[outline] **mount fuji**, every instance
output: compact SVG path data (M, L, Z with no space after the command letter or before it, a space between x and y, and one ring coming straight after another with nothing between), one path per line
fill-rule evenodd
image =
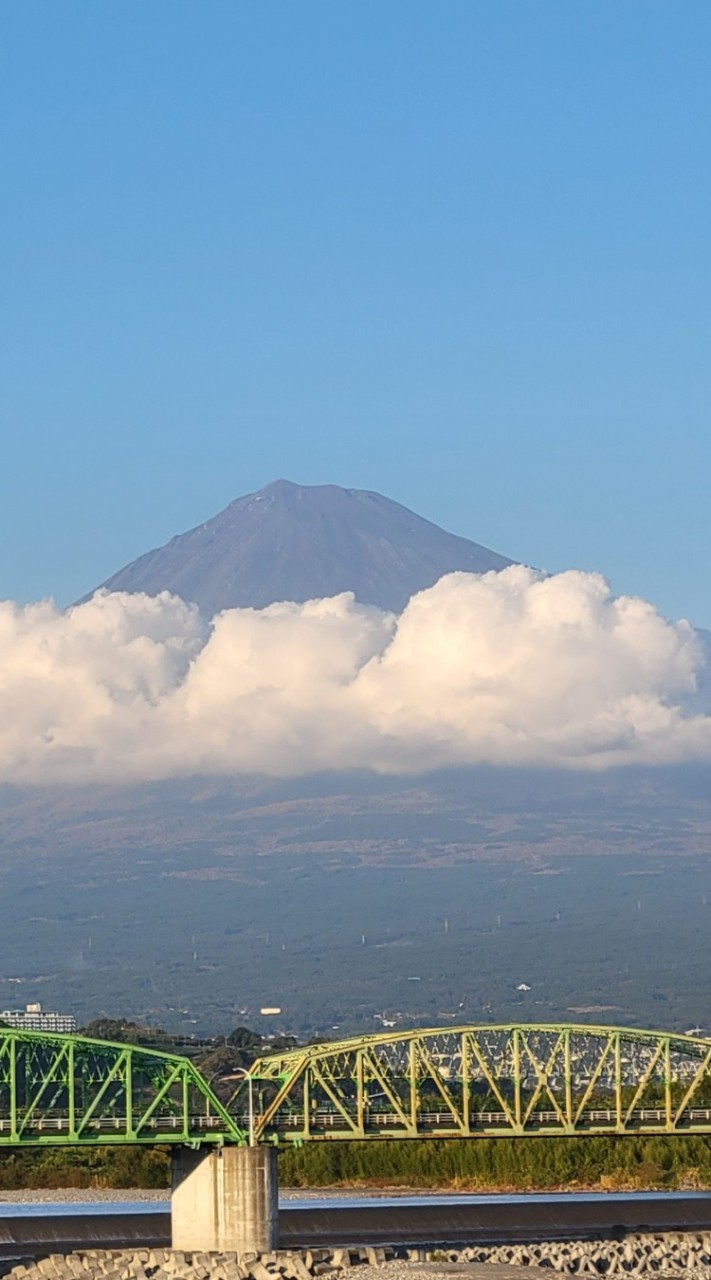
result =
M352 591L359 602L400 612L412 595L432 585L442 576L453 571L484 572L503 569L513 561L474 542L448 532L388 498L374 492L331 485L303 486L280 479L259 491L236 499L223 512L123 567L100 585L107 590L155 595L166 590L196 604L207 618L228 607L261 607L283 600L299 602Z

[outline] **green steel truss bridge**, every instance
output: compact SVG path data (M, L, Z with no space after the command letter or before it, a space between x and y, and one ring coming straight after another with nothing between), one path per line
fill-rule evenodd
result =
M192 1063L184 1057L157 1052L140 1047L73 1036L0 1028L0 1147L20 1145L80 1145L124 1143L243 1143L247 1137Z
M604 1134L711 1134L711 1041L661 1032L582 1025L503 1025L432 1029L369 1036L297 1049L259 1059L247 1075L219 1081L219 1096L190 1060L130 1045L0 1028L0 1146L63 1144L246 1144L251 1132L255 1141L294 1144L313 1141L499 1137Z
M318 1141L367 1139L513 1137L532 1135L711 1133L711 1041L665 1033L582 1025L503 1025L424 1030L377 1035L313 1046L259 1059L251 1069L255 1104L254 1130L257 1140ZM245 1084L241 1084L230 1110L242 1099L239 1117L244 1124Z

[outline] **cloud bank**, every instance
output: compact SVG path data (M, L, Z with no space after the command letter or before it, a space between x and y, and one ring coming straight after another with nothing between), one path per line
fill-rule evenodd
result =
M711 758L711 717L698 710L698 682L704 668L704 646L688 622L666 622L650 604L633 597L614 598L599 575L571 571L549 577L517 565L497 574L451 574L413 598L400 617L358 604L350 594L306 603L224 611L206 627L195 608L175 597L101 593L64 613L48 602L24 607L0 603L0 781L35 784L97 780L135 781L198 774L293 774L358 768L401 773L482 762L596 769L631 763L664 763Z

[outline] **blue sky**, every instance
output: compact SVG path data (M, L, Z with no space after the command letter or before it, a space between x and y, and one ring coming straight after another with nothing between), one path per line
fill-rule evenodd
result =
M707 0L575 0L304 0L124 2L5 0L0 15L0 109L3 199L0 203L0 424L0 597L72 599L141 552L278 476L378 489L455 531L550 570L574 566L602 570L618 591L640 592L670 614L711 626L708 574L710 207L708 54L711 14Z

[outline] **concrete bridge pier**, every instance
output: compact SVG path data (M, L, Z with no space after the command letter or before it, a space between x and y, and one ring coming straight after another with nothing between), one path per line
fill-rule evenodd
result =
M207 1152L180 1148L173 1152L173 1178L171 1210L173 1248L185 1251L223 1251L267 1253L278 1247L278 1182L276 1149L264 1146L226 1146Z

